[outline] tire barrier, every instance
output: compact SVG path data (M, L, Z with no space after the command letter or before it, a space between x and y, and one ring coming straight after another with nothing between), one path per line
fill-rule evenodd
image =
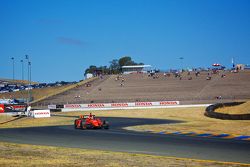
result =
M244 103L246 102L232 102L230 103L219 103L211 105L207 107L205 112L204 115L211 118L214 118L226 120L250 120L250 114L227 114L215 112L216 109L218 108L234 106L239 105Z

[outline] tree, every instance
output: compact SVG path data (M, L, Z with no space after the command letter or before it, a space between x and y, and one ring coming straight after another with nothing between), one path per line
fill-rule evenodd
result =
M122 66L137 65L144 65L144 63L137 63L133 61L131 57L127 56L120 58L119 61L120 69Z
M127 56L120 58L119 61L119 65L120 67L128 65L133 65L134 62L132 61L131 57Z
M111 73L114 74L118 74L120 71L120 66L117 59L112 59L114 60L110 61L110 65L109 68Z
M142 63L135 63L132 59L132 58L128 56L123 56L125 57L121 57L119 60L115 59L114 59L108 63L110 63L110 65L109 67L105 66L102 66L98 67L94 65L88 66L90 67L85 70L85 76L88 73L90 73L94 75L95 76L101 74L117 74L121 72L122 66L137 65L145 65Z
M90 65L89 68L88 67L85 71L85 75L88 73L90 73L94 75L96 71L97 67L94 65Z

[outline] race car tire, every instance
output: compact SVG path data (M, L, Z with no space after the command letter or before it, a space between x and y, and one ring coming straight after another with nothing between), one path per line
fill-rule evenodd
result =
M109 123L107 121L103 121L103 126L101 126L105 129L109 129Z
M88 129L93 129L93 126L91 124L87 124L86 127Z
M74 128L77 129L77 120L75 120L74 123Z
M80 124L81 129L86 129L83 124L83 121L81 121Z

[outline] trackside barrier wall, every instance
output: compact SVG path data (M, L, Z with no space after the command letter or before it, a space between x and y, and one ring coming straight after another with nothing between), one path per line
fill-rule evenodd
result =
M234 106L239 105L245 103L243 102L233 102L231 103L220 103L211 105L207 107L205 112L204 115L208 117L220 119L231 120L250 120L250 114L227 114L215 112L216 109L218 108Z
M66 104L62 106L60 105L49 105L48 108L54 110L63 108L66 109L81 109L98 108L112 108L135 107L143 107L160 106L166 106L179 105L181 103L178 101L159 101L157 102L139 102L121 103L99 103L81 104Z

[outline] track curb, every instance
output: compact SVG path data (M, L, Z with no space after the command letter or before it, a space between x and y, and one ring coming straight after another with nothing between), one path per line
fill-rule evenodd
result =
M173 132L163 131L144 130L143 132L154 133L154 134L171 135L188 136L196 137L213 138L227 139L238 140L250 141L250 136L243 135L239 135L223 133L219 134L209 133L203 133L189 132L185 132L177 131Z

